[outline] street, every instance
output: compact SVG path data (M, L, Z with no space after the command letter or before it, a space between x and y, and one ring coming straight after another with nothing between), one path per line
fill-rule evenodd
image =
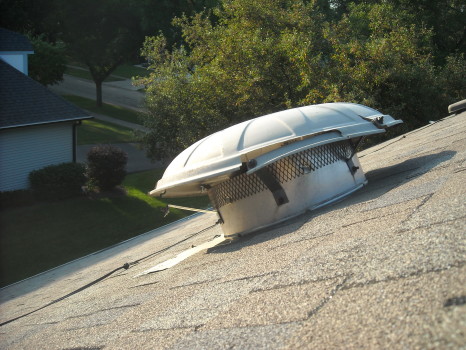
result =
M138 91L136 87L132 86L131 80L123 80L125 81L107 82L103 83L102 88L102 92L103 102L109 104L140 111L143 110L143 104L144 94ZM92 99L95 99L96 95L96 89L94 81L78 78L65 74L61 83L49 87L50 90L60 95L74 95Z

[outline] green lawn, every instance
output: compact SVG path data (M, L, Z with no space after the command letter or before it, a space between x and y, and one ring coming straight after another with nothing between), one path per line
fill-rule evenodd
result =
M117 76L124 77L128 79L130 79L137 76L144 77L149 75L149 71L147 69L133 66L129 64L125 64L118 67L117 68L112 74Z
M9 284L112 245L171 222L192 213L174 210L164 219L160 209L167 204L155 198L147 196L147 192L152 189L164 170L152 170L128 175L123 184L127 191L128 195L93 199L81 197L55 202L44 202L19 208L3 209L0 213L1 230L0 241L1 252L0 271L0 287ZM204 208L208 205L208 200L205 196L196 198L180 199L170 202L182 205Z
M71 67L68 66L65 71L65 74L67 74L78 78L90 80L94 80L93 79L90 73L87 69L82 69ZM105 79L106 82L117 81L125 80L123 78L119 78L111 75Z
M78 145L97 144L124 143L135 141L135 137L131 129L114 124L94 119L92 120L84 120L77 130L77 141Z
M106 115L114 118L137 124L140 124L140 120L139 118L140 112L135 111L121 107L107 104L103 103L103 106L99 108L96 105L95 100L90 99L78 96L70 95L64 95L63 98L83 109L100 114Z
M130 79L133 77L139 76L141 77L149 75L149 71L147 69L139 67L129 64L124 64L117 67L116 70L104 81L116 81L126 79ZM93 80L88 70L87 66L78 62L73 62L69 65L73 66L83 68L81 69L68 66L65 73L76 77L91 80Z

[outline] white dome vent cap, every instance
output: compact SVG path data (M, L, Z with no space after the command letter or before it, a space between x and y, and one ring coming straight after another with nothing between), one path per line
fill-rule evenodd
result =
M235 125L213 134L197 142L179 154L167 168L163 176L159 181L156 188L149 193L153 196L162 195L166 197L173 197L201 195L207 187L226 180L241 169L244 163L254 159L255 166L247 172L252 173L281 158L305 149L325 144L384 132L386 128L403 122L369 107L351 103L328 103L295 108L267 115L246 121Z

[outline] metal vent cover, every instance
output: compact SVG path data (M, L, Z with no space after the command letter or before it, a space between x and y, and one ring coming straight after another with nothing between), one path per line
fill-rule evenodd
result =
M338 161L345 161L350 158L353 151L350 141L341 141L334 143L325 145L305 150L287 157L279 159L278 161L267 166L267 167L280 184L284 183ZM215 208L219 208L237 201L251 196L269 189L256 173L249 174L242 173L212 187L211 188L211 198Z
M249 232L299 214L310 208L315 208L340 198L362 187L366 181L355 152L357 144L366 135L384 132L386 128L403 122L365 106L348 103L332 103L296 108L249 120L213 134L197 142L178 155L169 166L150 195L156 196L175 197L199 195L207 192L222 221L222 228L226 236Z

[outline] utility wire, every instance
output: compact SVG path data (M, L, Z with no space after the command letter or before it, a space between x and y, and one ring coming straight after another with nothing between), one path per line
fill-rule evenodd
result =
M212 228L219 224L219 220L216 223L197 232L173 244L134 261L123 265L111 271L91 282L61 297L52 301L45 305L27 313L17 317L4 322L0 323L0 327L30 315L66 299L96 284L112 275L117 272L121 270L127 270L143 261L168 250Z

